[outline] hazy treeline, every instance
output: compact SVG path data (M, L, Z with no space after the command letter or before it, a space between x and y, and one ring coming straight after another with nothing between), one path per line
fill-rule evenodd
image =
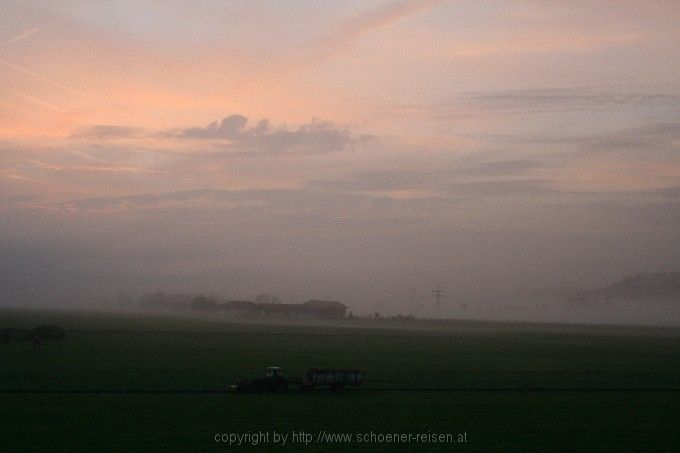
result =
M123 308L133 308L157 310L183 310L206 311L216 311L230 300L222 296L214 294L190 293L167 293L162 290L143 294L139 297L135 297L128 293L124 292L119 292L115 299L114 305ZM252 302L257 303L280 304L281 300L277 295L269 294L259 294L253 298Z
M472 298L456 292L456 287L446 288L445 296L438 306L430 294L421 291L407 301L408 288L404 289L407 296L397 299L372 300L368 299L339 300L347 306L347 318L394 319L418 319L441 318L476 320L659 325L680 325L680 272L646 272L623 277L611 283L588 289L562 287L528 288L523 291L509 291L503 295ZM278 295L261 293L249 298L232 298L209 292L177 292L160 290L138 294L125 289L113 297L88 298L87 302L79 302L75 298L71 304L59 302L54 298L53 303L33 304L44 307L68 307L72 309L96 309L130 311L158 311L180 314L223 314L235 317L257 317L286 310L282 305L302 304L304 299L283 300ZM11 298L2 298L1 304L7 306L30 306Z

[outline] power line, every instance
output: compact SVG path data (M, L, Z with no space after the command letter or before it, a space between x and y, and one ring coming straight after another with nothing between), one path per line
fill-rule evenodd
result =
M434 295L435 301L436 306L439 307L441 304L441 300L445 297L444 292L444 290L440 288L440 285L438 284L436 289L431 290L433 295Z

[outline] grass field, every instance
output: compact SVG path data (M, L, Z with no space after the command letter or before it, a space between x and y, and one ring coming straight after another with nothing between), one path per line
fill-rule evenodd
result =
M680 443L680 329L451 322L417 322L404 325L356 323L337 326L246 324L113 314L85 314L0 310L0 327L30 328L40 324L58 324L67 330L67 339L45 344L42 353L32 353L30 342L14 341L0 345L0 451L11 451L20 446L111 450L159 450L224 448L213 439L217 433L279 432L386 433L467 433L466 444L389 444L405 451L418 448L448 450L461 448L518 450L629 449L678 450ZM299 375L309 367L358 367L368 370L367 380L359 390L335 394L320 391L309 394L249 395L223 393L226 385L240 378L260 376L267 365L281 365L288 376ZM357 449L357 442L312 444L306 450ZM385 450L385 444L372 443L360 449ZM250 448L275 447L270 442Z

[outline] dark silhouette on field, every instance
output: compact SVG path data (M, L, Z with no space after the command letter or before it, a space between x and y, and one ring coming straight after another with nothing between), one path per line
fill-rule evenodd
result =
M318 387L327 387L335 393L340 392L345 386L358 387L363 381L366 374L366 370L352 369L338 369L310 368L302 377L286 378L283 374L283 370L279 367L268 367L264 379L242 379L235 384L229 386L228 390L233 392L246 393L260 393L264 392L277 393L284 393L289 391L289 384L293 384L297 386L300 391L305 392Z
M33 337L33 351L36 352L41 352L42 350L42 340L39 336L35 335Z
M62 328L56 325L43 325L37 327L32 331L32 335L40 338L44 340L57 340L65 338L65 333Z

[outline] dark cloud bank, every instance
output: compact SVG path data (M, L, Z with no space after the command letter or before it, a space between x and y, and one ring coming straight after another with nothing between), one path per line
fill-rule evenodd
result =
M329 122L316 119L292 129L286 126L272 127L268 119L263 119L253 125L249 125L249 118L239 114L234 114L202 127L177 128L158 132L146 131L142 128L112 125L97 125L80 128L71 134L71 138L88 139L126 139L152 137L180 140L201 140L226 141L233 145L253 150L272 152L292 152L297 151L326 152L343 150L355 143L365 142L375 138L369 135L353 135L347 128L340 128Z

